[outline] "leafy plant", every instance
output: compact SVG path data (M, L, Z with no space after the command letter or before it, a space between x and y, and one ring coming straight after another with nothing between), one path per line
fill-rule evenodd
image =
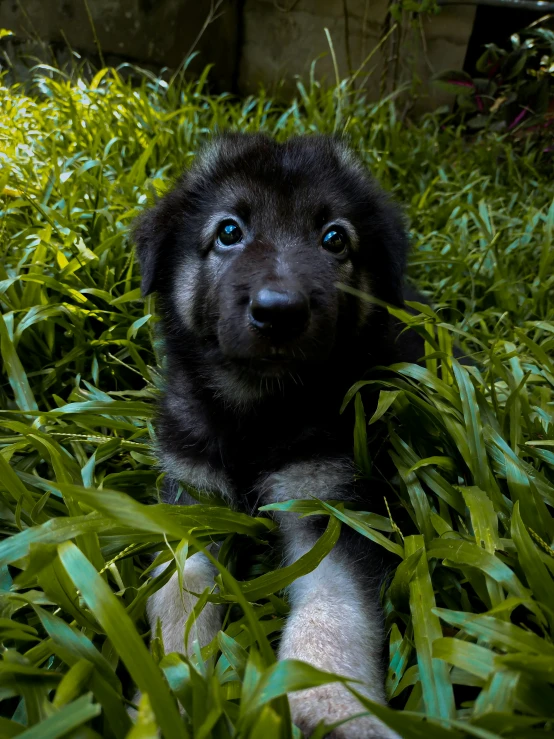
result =
M405 12L412 14L416 18L425 14L436 14L440 12L440 8L436 0L425 0L420 3L415 0L399 0L390 4L389 11L396 22L402 22L402 13Z
M389 99L371 104L345 80L335 89L299 85L297 98L283 106L261 94L243 101L205 93L206 75L188 83L178 75L171 84L139 70L140 84L125 81L117 70L102 69L90 80L45 67L37 69L32 88L0 86L0 335L3 370L0 392L0 631L0 734L4 736L154 736L160 729L166 737L298 737L290 722L284 693L337 678L295 662L275 663L274 649L287 608L284 588L328 554L341 526L351 526L387 550L395 565L383 588L390 658L386 689L392 708L364 704L405 737L543 738L553 730L554 521L554 361L554 183L534 148L517 153L514 142L486 133L469 149L459 129L445 127L436 115L406 127ZM154 455L153 404L160 388L154 298L143 301L127 227L146 202L188 163L211 130L264 130L281 139L295 133L345 131L377 177L405 204L412 224L412 276L434 303L414 317L400 314L426 336L426 366L398 365L386 380L373 378L353 387L345 401L358 407L357 452L363 462L362 436L382 432L397 473L386 499L391 516L378 515L371 500L364 511L311 500L284 504L287 511L327 517L327 531L299 564L277 569L268 558L276 528L267 514L250 517L208 501L183 509L156 503L161 476ZM222 541L217 591L202 593L199 606L215 600L228 607L224 627L215 641L189 658L164 652L157 634L147 650L144 602L193 553L213 540ZM250 553L254 545L260 555L240 580L233 559ZM456 340L480 364L463 368L451 355ZM146 553L171 563L168 572L154 577ZM128 715L137 684L143 693L136 720ZM360 424L372 394L376 412ZM194 614L187 639L194 644Z
M551 18L545 17L510 38L512 49L508 50L489 43L475 66L483 76L474 78L462 71L448 71L436 76L436 83L444 89L457 95L458 109L470 129L490 128L497 131L515 131L519 136L532 134L551 150L554 126L554 35Z

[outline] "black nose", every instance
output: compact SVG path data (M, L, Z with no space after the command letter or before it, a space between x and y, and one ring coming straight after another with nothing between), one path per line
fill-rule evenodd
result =
M249 308L251 324L265 334L283 338L288 338L298 335L307 325L310 315L310 308L307 296L300 292L263 288L252 297Z

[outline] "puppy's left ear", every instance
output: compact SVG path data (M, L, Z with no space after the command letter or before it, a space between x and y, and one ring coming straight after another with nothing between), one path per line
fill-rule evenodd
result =
M181 197L179 192L175 190L167 194L152 207L139 216L132 227L132 237L135 243L142 279L141 288L143 296L147 296L157 289L157 283L165 251L170 247L170 243L176 231L177 221L181 210L180 205Z

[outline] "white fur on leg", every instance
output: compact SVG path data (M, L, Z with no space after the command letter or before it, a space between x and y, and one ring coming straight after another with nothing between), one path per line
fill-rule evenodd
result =
M146 608L147 618L154 635L159 618L161 624L163 645L166 654L173 652L185 653L184 636L186 622L198 598L191 593L201 593L208 587L213 587L215 570L205 555L199 552L187 559L183 576L183 591L180 587L176 572L166 584L149 598ZM191 654L194 641L198 641L201 647L207 645L216 635L222 624L222 607L208 602L192 626L187 653ZM134 697L133 702L138 705L141 699L140 691ZM128 713L135 720L137 715L135 709L129 709ZM157 568L156 575L168 565L164 564Z
M291 587L291 612L284 631L279 655L281 659L298 659L309 663L318 668L363 681L363 686L355 686L358 691L377 701L384 703L383 677L379 665L382 640L382 628L379 619L363 596L346 562L342 562L339 555L332 553L313 572L297 580ZM324 686L294 693L289 698L294 722L309 736L321 720L330 724L365 710L342 684L333 683ZM336 729L331 736L337 739L398 739L397 734L371 715L347 723ZM304 552L296 550L294 560Z
M183 577L184 590L180 588L177 573L173 575L166 585L149 598L146 609L149 622L154 634L158 618L161 622L162 635L165 652L185 652L184 635L186 622L198 598L191 593L201 593L208 587L212 587L214 583L214 568L206 557L201 553L196 553L186 561ZM221 607L208 602L192 626L189 642L189 655L194 640L198 640L201 647L209 643L221 628L222 616Z

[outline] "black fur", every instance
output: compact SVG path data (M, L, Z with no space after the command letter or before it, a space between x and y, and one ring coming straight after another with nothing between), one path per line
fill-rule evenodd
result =
M185 457L206 460L215 469L223 469L234 484L238 505L245 505L255 479L295 459L351 453L352 420L337 413L346 390L372 367L398 361L416 361L423 352L418 339L398 337L398 328L385 309L376 306L361 327L358 322L361 300L337 289L336 282L343 282L335 258L318 248L317 216L326 211L329 220L346 217L357 231L359 245L352 257L351 286L363 290L365 275L372 295L397 307L403 305L402 288L408 245L404 224L399 212L361 167L340 162L345 147L332 138L316 136L292 139L281 145L262 135L226 135L219 140L217 161L185 173L174 189L140 219L135 233L145 295L156 289L165 339L167 391L160 410L158 430L160 449ZM276 376L272 367L264 377L253 361L266 350L265 341L249 332L243 317L249 293L275 270L276 257L287 261L293 278L311 292L313 319L310 333L291 348L299 359ZM207 218L222 208L223 199L227 210L237 209L254 223L255 236L243 252L225 256L226 269L215 282L206 263L208 247L200 235ZM175 295L178 272L198 267L193 296L192 326L180 320ZM251 402L233 401L231 385L243 386L257 397ZM229 379L229 393L222 388Z
M348 388L374 367L398 361L417 361L424 349L416 336L403 333L382 306L367 304L336 286L341 282L393 305L402 306L408 242L402 215L339 140L320 136L294 138L280 145L264 135L231 135L219 136L174 189L141 217L135 231L144 295L156 290L164 337L166 392L160 406L157 430L160 452L171 477L182 469L204 467L225 478L231 505L251 511L267 500L266 483L270 475L293 463L351 459L353 420L349 414L339 415L340 404ZM268 285L299 292L308 297L311 311L308 326L299 336L276 340L253 327L247 313L255 292ZM344 532L340 545L358 571L359 581L373 586L382 565L367 567L369 543L352 532ZM245 226L245 245L222 254L213 249L218 214L234 215ZM337 221L345 225L353 243L348 258L338 258L321 247L322 228ZM333 498L376 496L370 485L356 482L333 491ZM287 361L268 361L276 345ZM168 500L174 499L176 484L166 485ZM375 497L366 502L374 510ZM179 502L194 502L185 495Z

